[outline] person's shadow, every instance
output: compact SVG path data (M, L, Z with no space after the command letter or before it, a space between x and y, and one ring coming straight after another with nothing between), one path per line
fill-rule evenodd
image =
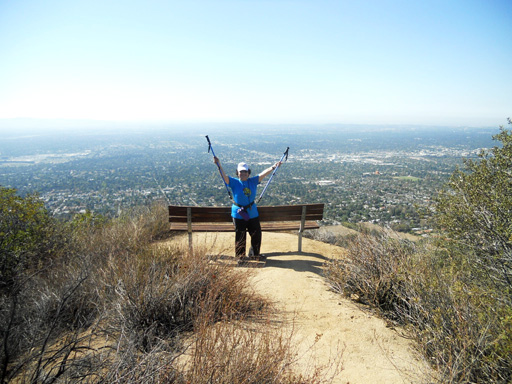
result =
M288 269L292 269L298 272L312 272L319 275L323 275L323 267L328 258L320 254L307 252L276 252L272 253L266 253L267 259L266 258L265 268L270 267ZM286 256L286 259L273 259L272 256ZM307 256L309 259L304 259L295 257L293 256Z

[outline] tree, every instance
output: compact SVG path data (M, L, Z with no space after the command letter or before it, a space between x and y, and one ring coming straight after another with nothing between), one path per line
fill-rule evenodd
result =
M469 160L464 161L464 169L457 168L452 175L445 189L440 192L436 202L437 222L451 238L472 249L476 255L476 263L486 269L494 280L505 285L511 295L512 281L512 132L500 126L501 132L493 137L494 141L498 141L502 144L481 152L477 161ZM510 117L507 124L512 124Z

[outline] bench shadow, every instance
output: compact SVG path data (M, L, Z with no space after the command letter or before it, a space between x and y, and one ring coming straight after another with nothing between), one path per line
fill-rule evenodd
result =
M270 267L287 269L291 269L298 272L310 272L323 276L323 267L325 262L330 259L318 253L304 252L275 252L273 253L266 253L267 259L266 258L265 268ZM272 259L273 256L286 257L286 259ZM305 256L312 259L301 259ZM298 256L301 258L294 258L294 256Z

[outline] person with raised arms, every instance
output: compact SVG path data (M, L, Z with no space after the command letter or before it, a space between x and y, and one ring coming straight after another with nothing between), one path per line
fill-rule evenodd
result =
M265 177L269 175L277 169L282 163L280 160L257 175L251 177L251 171L248 165L244 162L239 163L236 170L236 178L227 175L224 171L218 158L214 155L214 160L226 185L231 189L233 196L233 201L231 214L235 228L235 254L242 262L246 257L246 233L249 232L251 239L252 254L248 255L252 258L258 260L264 256L260 254L262 235L261 227L256 202L257 187Z

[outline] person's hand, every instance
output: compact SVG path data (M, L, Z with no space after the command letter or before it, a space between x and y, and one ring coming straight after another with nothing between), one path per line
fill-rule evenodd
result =
M220 165L220 162L218 158L214 156L214 158L213 156L214 162L215 164Z
M276 163L275 163L273 167L273 169L275 169L279 167L280 165L281 167L282 162L280 161Z

